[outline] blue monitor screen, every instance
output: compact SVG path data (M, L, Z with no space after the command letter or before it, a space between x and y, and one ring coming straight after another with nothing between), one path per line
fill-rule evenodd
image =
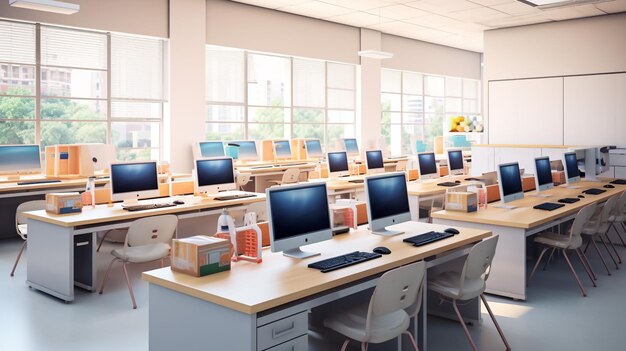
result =
M418 155L419 171L421 175L433 174L437 174L438 172L434 153L422 153Z
M276 157L285 158L291 157L291 152L290 145L289 141L274 141L274 145L276 156Z
M348 171L348 163L347 156L346 152L333 152L328 154L328 163L330 172L337 172Z
M304 142L306 147L308 157L322 157L323 155L321 144L319 140L308 140Z
M157 162L139 162L137 163L112 164L111 167L112 192L115 194L136 192L141 191L158 190Z
M536 175L539 186L551 183L553 183L552 177L551 168L549 157L544 157L542 158L535 159Z
M519 164L515 163L511 164L499 165L501 180L500 178L503 194L501 194L502 197L523 192L522 191L522 183L520 174L519 169Z
M344 143L346 152L349 154L358 154L359 152L357 141L356 139L352 138L348 139L344 139Z
M220 141L216 141L218 142L199 142L201 154L202 157L221 157L225 156L223 143Z
M0 173L18 173L22 170L27 170L31 171L40 169L41 167L39 147L38 145L8 145L6 146L0 146Z
M250 159L257 159L257 152L256 143L253 141L229 141L226 145L238 147L238 158L243 160Z
M449 165L449 169L451 170L455 170L464 169L462 151L460 150L455 150L453 151L448 151Z
M271 212L272 226L275 240L280 240L330 228L329 208L326 187L324 183L304 187L286 188L269 192L269 209Z
M196 160L196 172L198 179L198 186L204 186L224 184L235 183L233 171L233 163L231 158L224 158L221 159Z
M377 169L384 168L383 158L381 150L376 150L372 151L366 151L366 160L368 169Z
M568 179L579 177L579 172L578 168L577 163L576 153L572 152L573 153L566 153L565 156L565 165Z
M378 219L405 213L410 211L409 205L406 178L404 174L394 174L384 177L378 177L367 180L369 204L372 217L372 221Z

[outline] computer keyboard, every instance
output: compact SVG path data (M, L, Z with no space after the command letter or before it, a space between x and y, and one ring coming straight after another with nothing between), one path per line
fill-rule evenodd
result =
M459 185L459 183L453 182L442 182L444 183L439 183L437 184L438 186L451 187Z
M401 159L405 159L408 157L406 156L391 156L387 158L390 160Z
M591 195L598 195L603 193L607 191L606 190L594 188L591 188L584 191L583 192L583 193Z
M53 183L57 183L62 181L60 180L37 180L33 181L28 181L18 182L17 185L33 185L38 184Z
M163 208L176 206L176 204L170 203L157 203L153 204L146 204L138 205L124 206L123 209L129 211L133 212L136 211L141 211L146 210Z
M247 193L245 194L241 194L229 195L217 197L213 198L218 201L223 201L240 199L245 198L254 197L257 195L255 194L251 194Z
M558 202L562 203L566 203L569 204L574 203L581 200L578 198L563 198L558 200Z
M562 207L565 206L565 205L561 203L561 204L547 202L537 205L533 206L534 209L546 210L547 211L552 211L554 210Z
M299 162L301 163L287 163L279 164L275 165L275 167L279 167L292 166L306 165L308 163L304 162Z
M253 166L249 168L251 169L261 169L272 168L275 166L271 165L265 165L261 166Z
M612 184L622 185L626 185L626 180L622 179L616 179L610 182Z
M323 273L333 271L345 267L377 258L381 257L382 255L377 253L369 252L364 252L356 251L354 252L314 262L308 265L309 268L319 269Z
M403 241L413 244L415 246L421 246L450 237L455 235L454 234L442 232L437 232L431 231L426 233L421 234L411 237L403 239Z
M364 180L362 179L355 179L353 180L348 180L348 182L353 183L364 183Z

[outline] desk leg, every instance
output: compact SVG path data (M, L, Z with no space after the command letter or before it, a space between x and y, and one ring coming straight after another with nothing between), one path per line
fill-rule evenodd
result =
M411 195L409 195L409 203L411 216L411 220L416 222L419 221L419 196Z

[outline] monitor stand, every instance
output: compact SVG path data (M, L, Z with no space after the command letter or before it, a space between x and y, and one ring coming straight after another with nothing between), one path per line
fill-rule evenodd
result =
M320 253L302 251L299 246L297 248L286 250L283 251L283 255L289 257L301 259L314 256L320 255Z
M543 194L537 193L535 194L531 194L527 196L531 197L544 198L548 198L551 196L547 194Z
M371 230L372 234L384 236L393 236L397 235L402 234L405 232L401 230L390 230L385 227L381 228L378 228L374 230Z
M135 199L129 199L123 200L122 206L134 206L139 204L138 199L134 198Z

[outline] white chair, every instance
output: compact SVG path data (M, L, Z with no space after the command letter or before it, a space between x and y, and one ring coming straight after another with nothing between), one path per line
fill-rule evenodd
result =
M551 255L556 251L561 251L570 269L578 284L583 296L588 295L573 267L567 254L567 250L571 250L575 251L583 266L593 285L596 286L594 273L587 258L581 249L582 243L581 233L584 225L588 222L596 209L596 204L594 203L583 207L576 215L567 235L549 232L545 232L538 235L534 240L537 243L545 245L539 256L537 261L529 277L528 282L532 278L543 256L548 249L552 250Z
M618 222L624 231L626 231L626 191L621 193L618 200L613 212L609 216L608 220L611 228L612 226L615 230L619 239L624 247L626 247L626 243L623 238L617 226Z
M18 255L13 266L10 276L13 276L19 261L27 244L27 229L26 218L24 212L39 210L45 210L45 200L33 200L22 203L17 207L15 219L16 223L16 231L19 236L23 239L23 243L21 247Z
M498 240L498 236L493 236L474 245L470 251L462 267L455 267L456 269L440 273L428 279L428 289L433 291L441 295L443 301L447 301L444 298L450 299L453 307L466 336L470 343L473 350L477 350L475 343L471 337L457 306L457 301L471 300L480 296L507 350L511 349L483 294L490 271Z
M251 181L252 174L250 173L237 173L236 178L236 184L239 190L243 191L244 189L243 187Z
M163 267L163 259L167 257L170 253L170 243L175 233L178 220L175 215L163 215L143 218L136 220L129 226L128 231L124 245L121 249L112 250L111 253L114 257L108 267L103 280L99 293L102 294L108 277L109 272L114 262L118 261L123 263L123 269L132 302L133 310L137 308L134 295L127 271L126 265L130 263L142 263L160 260Z
M342 334L347 337L340 350L345 351L351 339L361 342L361 350L367 350L368 343L381 343L398 337L403 334L408 336L415 350L419 351L417 344L412 334L407 329L410 323L410 319L416 316L421 306L423 281L425 272L425 263L422 261L394 269L383 274L379 279L369 303L356 306L335 313L324 320L324 326Z
M270 180L266 181L275 185L280 185L293 184L298 183L300 174L301 173L299 168L289 168L284 171L281 181L275 180Z
M607 265L599 251L596 244L596 238L600 239L614 264L616 269L619 269L618 262L621 263L621 259L615 247L611 242L612 247L618 259L614 258L607 244L607 239L606 235L610 228L610 223L608 219L610 215L614 211L618 198L617 196L613 196L606 201L602 206L598 206L595 213L583 227L582 231L582 235L588 237L588 241L585 252L591 243L592 243L601 257L607 271L610 275Z

